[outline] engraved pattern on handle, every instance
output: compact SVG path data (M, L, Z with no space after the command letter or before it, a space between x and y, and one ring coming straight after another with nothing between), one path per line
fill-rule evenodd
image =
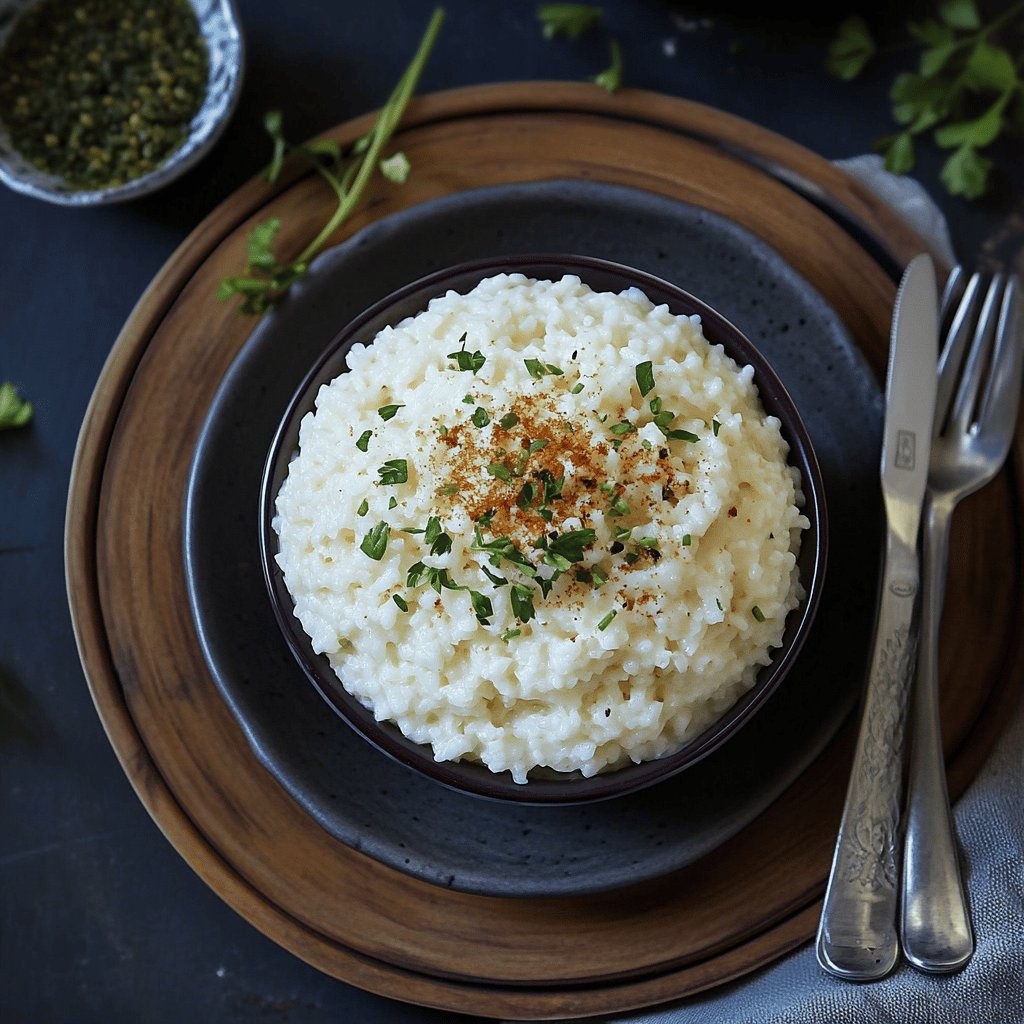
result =
M863 743L857 760L855 788L851 791L859 794L859 799L851 808L851 819L842 834L846 866L846 880L874 892L884 889L894 889L897 883L897 837L900 815L901 751L911 653L910 628L902 625L887 639L879 652L874 693L863 728Z

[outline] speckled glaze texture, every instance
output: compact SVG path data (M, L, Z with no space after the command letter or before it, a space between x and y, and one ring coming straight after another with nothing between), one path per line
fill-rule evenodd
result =
M52 203L68 206L92 206L130 200L161 188L195 165L209 150L220 136L236 107L244 74L245 58L244 42L234 0L191 0L209 53L209 74L205 99L192 121L186 141L153 171L121 186L91 190L76 189L51 175L44 174L19 155L11 145L0 114L0 181L16 191ZM10 33L18 17L39 0L0 0L0 49Z
M832 309L779 255L744 229L709 212L644 192L595 182L553 181L478 189L427 203L382 220L319 259L308 279L256 329L219 388L194 456L185 509L186 571L192 612L212 676L261 761L303 808L337 839L421 880L466 891L503 896L554 896L594 892L666 874L711 852L761 813L827 745L853 706L863 678L862 658L844 653L868 649L881 541L877 456L881 427L881 398L870 371ZM261 575L258 538L260 482L266 455L291 397L341 328L360 312L409 281L464 260L547 251L570 252L612 260L671 281L718 309L763 352L800 409L818 457L828 499L830 548L828 579L812 629L791 672L757 714L723 745L686 771L638 792L574 806L514 805L455 791L387 757L341 721L308 683L279 630Z

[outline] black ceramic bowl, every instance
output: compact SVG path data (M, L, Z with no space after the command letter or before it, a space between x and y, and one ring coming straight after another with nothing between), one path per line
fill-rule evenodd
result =
M276 619L296 660L318 692L347 724L381 751L410 768L452 789L488 798L532 804L575 804L629 794L675 775L717 749L746 724L782 682L799 653L814 618L823 586L827 556L827 519L822 477L806 428L790 396L765 357L737 327L693 295L655 276L610 261L577 255L539 254L472 261L432 273L403 287L371 306L341 330L306 376L283 414L265 463L260 496L260 547L263 571ZM652 761L629 765L589 777L534 768L525 784L514 783L509 772L495 773L475 762L435 762L431 747L408 740L393 723L381 722L345 689L325 656L316 653L293 612L293 603L275 558L279 542L272 525L276 498L297 448L301 419L314 408L319 387L346 371L345 358L353 343L369 343L380 330L424 309L431 299L450 290L466 293L484 278L500 273L522 273L533 278L555 280L572 273L596 291L616 291L638 286L655 304L666 303L674 314L701 316L704 335L713 344L719 344L740 365L752 365L764 410L781 420L783 436L790 446L790 462L799 469L809 527L804 533L798 563L805 599L788 615L782 645L773 651L771 663L761 669L752 688L704 732L674 752Z

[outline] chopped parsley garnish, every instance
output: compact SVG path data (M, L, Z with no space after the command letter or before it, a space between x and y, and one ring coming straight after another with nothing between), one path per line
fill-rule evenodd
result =
M508 580L505 578L493 573L484 565L479 565L481 570L496 587L500 587L508 584Z
M621 543L629 539L632 533L632 527L615 526L613 530L615 540Z
M716 598L716 604L718 608L720 611L724 611L724 609L720 599Z
M481 429L490 423L490 417L486 410L481 406L477 406L473 413L471 418L474 425Z
M369 508L368 501L364 498L357 510L357 515L361 517L367 514Z
M467 371L471 372L475 375L487 360L479 350L469 353L465 348L466 333L464 333L460 340L462 347L459 351L448 354L448 358L456 360L457 368L461 371Z
M575 395L581 393L584 389L584 384L581 382L579 382L571 388L571 393Z
M366 534L359 548L370 558L379 561L381 560L387 547L390 534L390 526L385 522L381 521Z
M636 431L636 427L633 423L623 420L609 428L612 434L620 437Z
M392 598L395 604L404 612L408 612L409 607L406 601L398 594L393 594Z
M452 539L443 529L437 517L431 516L428 520L427 526L424 532L424 542L430 546L430 555L443 555L452 550Z
M426 566L421 560L409 568L407 575L407 586L414 588L427 583L440 595L442 588L456 591L465 590L469 588L454 583L447 569L442 569Z
M610 507L610 514L614 516L620 516L628 514L630 511L630 507L623 497L620 496L615 498Z
M670 440L682 440L690 442L695 442L699 441L699 435L683 429L672 429L674 430L664 431L666 438Z
M637 383L642 397L645 397L655 386L652 363L650 360L637 364L635 371Z
M534 501L536 494L536 489L534 483L526 482L522 487L516 499L517 506L524 509L528 508Z
M520 422L519 416L514 413L510 412L501 417L498 422L501 427L506 430Z
M479 622L483 625L490 625L489 619L493 616L493 608L490 599L484 595L476 591L470 590L469 592L473 608Z
M657 396L649 401L649 407L651 412L656 415L662 413L662 399Z
M593 543L596 537L596 532L590 528L576 530L568 531L549 541L547 550L549 554L556 554L566 559L571 563L582 561L584 548Z
M372 431L368 430L365 430L356 441L356 447L363 452L367 452L369 440L372 436Z
M506 642L522 635L522 629L516 628L506 630L498 637L502 640Z
M658 546L658 538L651 536L640 538L636 543L641 547L647 549L656 549Z
M398 504L397 499L393 496L389 499L389 504L388 506L389 510L393 510Z
M513 613L521 622L526 623L535 616L534 599L534 593L533 588L523 584L515 583L511 585L510 596L510 603Z
M518 566L524 574L534 578L537 571L525 554L520 551L510 538L502 536L489 541L484 541L478 526L476 528L471 550L476 551L486 552L492 565L499 567L502 561L507 561Z
M530 442L528 450L528 454L532 454L543 449L549 443L547 439L539 439Z
M682 538L680 542L682 546L690 546L692 541L691 534L685 534Z
M761 609L756 605L754 605L751 610L752 615L757 622L762 623L765 621L765 616Z
M381 477L380 482L381 485L397 485L408 481L408 467L406 459L393 459L386 461L384 465L378 468L378 473Z
M712 421L712 426L713 434L716 438L719 434L719 432L722 425L715 417Z
M380 417L385 421L389 420L394 417L399 409L404 407L404 404L390 404L379 408L377 410Z
M486 470L488 474L506 482L511 482L512 475L510 471L504 464L495 462L487 465Z
M563 370L552 364L546 364L535 358L525 358L524 363L529 373L534 379L538 379L546 375L563 375Z
M458 493L458 487L455 485L447 485L440 487L438 493L444 495L454 495Z
M608 627L617 615L617 610L613 610L603 617L597 625L598 630L603 631Z
M467 404L471 405L475 404L475 399L473 395L468 392L462 399L463 404Z

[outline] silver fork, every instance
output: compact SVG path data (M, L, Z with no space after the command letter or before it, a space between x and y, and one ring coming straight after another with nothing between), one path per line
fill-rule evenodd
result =
M946 577L950 520L959 501L988 483L1004 464L1014 433L1024 368L1024 329L1020 283L1015 274L994 274L987 284L980 273L968 277L959 266L949 275L942 301L946 340L940 359L934 433L923 522L922 583L919 650L912 708L912 744L909 769L900 930L904 955L915 968L931 973L947 973L961 968L973 954L974 940L960 869L943 759L938 696L938 639Z

